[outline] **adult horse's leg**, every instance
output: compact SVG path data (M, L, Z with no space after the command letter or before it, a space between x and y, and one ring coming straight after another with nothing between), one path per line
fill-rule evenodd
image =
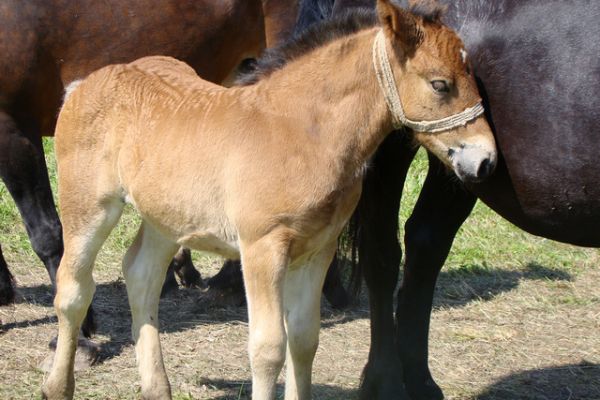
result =
M350 298L346 290L342 281L338 258L336 254L331 262L327 271L323 287L322 292L326 299L333 308L340 309L345 309L350 304Z
M161 289L171 257L176 253L179 246L165 238L148 224L143 223L134 242L129 249L123 261L123 271L126 281L129 302L132 315L132 333L135 343L136 357L141 380L142 398L147 399L167 399L171 397L170 387L164 367L158 329L158 308Z
M335 240L317 254L313 256L305 266L287 271L285 279L284 302L286 328L288 343L287 350L285 400L308 400L312 398L311 385L312 365L317 348L320 326L320 296L328 265L331 261L336 250L336 242Z
M428 368L428 336L433 294L438 274L446 259L456 233L473 208L476 198L462 187L453 174L448 172L437 158L430 156L428 174L417 203L405 227L405 245L406 257L402 284L398 295L397 320L397 334L399 353L404 368L404 381L412 400L442 399L444 395L433 379Z
M207 280L207 286L211 289L226 292L228 297L235 298L244 298L244 287L241 268L241 264L239 260L226 260L219 272ZM322 291L325 297L332 307L339 309L344 309L349 305L350 301L349 296L343 284L337 258L334 258L327 272Z
M187 288L196 287L203 287L203 282L200 274L196 269L193 264L190 250L185 248L181 247L170 263L168 267L164 284L162 289L161 296L163 296L167 293L178 288L178 284L175 276L179 277L182 286Z
M12 303L14 300L13 277L11 275L5 260L3 256L1 246L0 247L0 306Z
M32 127L29 134L24 134L15 121L7 114L0 111L0 176L6 185L18 208L23 220L34 251L44 264L50 277L53 287L55 287L57 269L63 252L62 229L54 203L44 156L41 138ZM82 326L83 334L88 337L96 330L91 307ZM7 288L5 293L0 293L0 298L9 296L13 286L4 279L3 286ZM0 278L6 279L6 274Z
M13 119L7 114L0 112L0 174L16 204L23 218L33 249L44 264L54 285L58 266L63 250L61 225L55 207L51 190L40 136L33 133L29 135L23 134Z
M399 205L407 172L416 150L405 135L396 133L388 136L375 155L372 166L368 171L363 187L363 193L357 209L359 264L369 290L369 298L371 314L371 344L368 361L363 373L363 379L360 391L360 398L365 400L408 399L402 380L402 366L398 357L394 338L393 295L397 284L401 257L401 249L397 238Z

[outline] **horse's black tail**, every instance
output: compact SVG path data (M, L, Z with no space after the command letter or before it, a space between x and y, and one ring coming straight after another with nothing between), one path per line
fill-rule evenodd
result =
M350 276L348 282L348 290L349 294L352 299L357 299L360 294L362 283L362 270L359 261L359 249L358 245L359 241L360 229L359 207L357 207L350 220L347 224L338 242L338 255L342 268L350 268Z

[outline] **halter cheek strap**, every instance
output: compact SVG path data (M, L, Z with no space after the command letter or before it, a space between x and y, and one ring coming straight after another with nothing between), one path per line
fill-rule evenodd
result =
M386 47L384 31L380 30L376 36L373 45L373 63L378 82L393 118L393 126L397 129L404 126L418 132L423 132L434 133L448 130L465 125L485 112L481 102L459 113L438 120L422 121L414 121L409 119L405 116L389 60Z

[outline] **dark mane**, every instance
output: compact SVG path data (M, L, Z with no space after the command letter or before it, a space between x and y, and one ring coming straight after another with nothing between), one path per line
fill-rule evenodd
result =
M408 8L411 13L423 19L423 21L433 23L439 23L446 11L446 6L442 5L435 0L413 0L409 1L410 7Z
M361 8L357 8L339 15L330 20L314 24L301 34L295 36L280 46L266 51L249 71L241 73L238 77L236 84L242 86L251 85L281 68L291 61L341 37L349 35L378 24L376 13L372 10Z

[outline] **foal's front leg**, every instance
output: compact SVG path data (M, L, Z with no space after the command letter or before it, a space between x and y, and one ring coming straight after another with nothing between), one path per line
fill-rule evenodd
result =
M287 271L285 280L284 299L285 318L288 341L287 354L287 369L285 391L285 400L311 400L311 385L312 365L318 344L320 325L320 296L329 265L333 258L337 246L335 241L312 257L305 265Z
M285 359L286 337L283 319L283 292L284 280L288 263L288 245L278 238L276 234L272 234L249 245L242 244L241 248L244 282L246 290L249 321L249 353L252 372L252 399L257 400L271 400L275 399L276 382Z
M143 400L158 399L171 399L170 387L163 362L158 329L158 308L161 289L169 262L178 249L177 245L165 238L153 228L144 222L140 228L135 240L129 249L123 261L123 271L126 281L128 295L132 316L132 333L135 343L136 355L141 381L142 396Z

